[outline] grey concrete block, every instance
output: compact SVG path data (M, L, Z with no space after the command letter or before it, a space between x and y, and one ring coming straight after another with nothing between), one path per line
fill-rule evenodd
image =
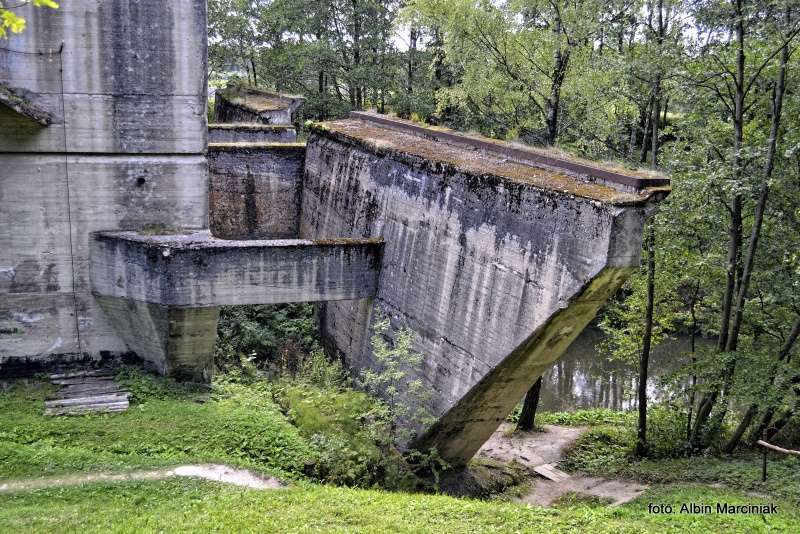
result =
M209 123L208 128L208 143L237 143L241 142L254 143L295 142L297 138L296 130L292 125L249 123Z
M273 239L298 237L299 225L303 164L305 153L305 145L301 143L218 143L209 145L208 157L210 178L209 201L210 230L214 236L226 239Z
M91 244L91 286L95 294L177 307L195 308L228 305L350 300L371 297L376 291L383 242L375 239L313 240L219 240L202 231L179 234L150 236L132 232L102 232L94 234Z

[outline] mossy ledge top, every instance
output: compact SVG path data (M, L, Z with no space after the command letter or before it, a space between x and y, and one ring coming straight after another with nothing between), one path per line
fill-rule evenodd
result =
M565 155L554 150L548 150L466 134L439 127L426 127L412 122L373 113L353 112L350 118L315 124L310 128L313 133L362 146L374 152L417 158L449 166L454 171L474 175L493 175L504 181L529 185L539 188L616 205L637 205L664 198L670 191L669 178L656 172L623 169L617 166L593 162Z

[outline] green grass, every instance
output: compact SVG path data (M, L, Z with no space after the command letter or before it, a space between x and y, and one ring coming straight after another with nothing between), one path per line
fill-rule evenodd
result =
M224 462L286 476L301 476L306 465L316 461L316 454L311 445L285 417L267 389L233 384L220 385L211 400L203 403L195 402L196 393L180 390L167 382L142 378L131 386L138 400L124 413L67 417L46 417L42 415L44 397L51 391L51 387L40 382L20 383L0 395L0 478L7 478L102 469L115 470L175 464L181 462L203 461Z
M741 491L767 494L794 501L800 505L800 459L778 455L770 455L768 466L768 479L766 483L761 483L761 453L757 451L745 451L732 455L699 455L671 458L667 457L637 460L631 454L636 437L632 427L625 425L600 425L591 427L567 452L560 465L568 471L578 471L592 475L633 479L652 484L687 483L721 484Z
M171 480L156 482L127 483L114 486L100 485L0 495L0 532L140 532L163 531L284 532L334 531L343 532L598 532L758 532L796 532L800 522L798 512L787 503L779 503L779 514L775 516L747 515L656 515L648 512L648 501L679 507L682 502L714 503L721 502L740 504L768 501L714 488L661 488L650 491L637 501L615 508L578 500L569 500L552 509L492 501L480 501L439 496L352 489L305 484L282 490L254 491L195 480Z
M0 394L0 479L96 470L117 471L190 462L222 462L276 475L293 483L287 490L254 491L197 480L175 479L156 482L129 482L0 494L0 532L219 531L498 532L691 532L748 531L797 532L800 527L797 502L798 464L772 462L770 484L760 487L757 482L758 463L749 457L734 458L731 463L711 458L672 459L630 462L630 428L625 416L595 413L570 417L560 416L559 421L593 425L566 458L571 467L594 473L629 476L659 483L637 500L615 509L583 498L564 498L556 507L548 509L495 500L480 501L425 494L352 489L312 484L311 479L366 486L379 483L375 471L388 467L373 433L381 427L370 423L378 408L368 396L322 380L323 386L292 379L240 381L233 377L220 377L206 402L196 402L209 393L189 389L173 382L128 371L119 376L135 397L131 408L125 413L52 418L42 416L42 400L53 388L44 382L20 382ZM648 503L672 504L677 510L682 502L746 504L773 500L780 507L778 516L742 515L658 515L648 512ZM706 487L686 481L724 482L731 487ZM744 490L755 490L771 496L749 496Z

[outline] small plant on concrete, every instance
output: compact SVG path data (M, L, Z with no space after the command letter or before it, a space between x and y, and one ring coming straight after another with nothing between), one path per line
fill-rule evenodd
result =
M395 444L405 444L413 438L417 428L423 428L433 422L433 417L427 407L431 394L424 386L420 379L410 379L410 373L421 365L423 356L412 349L415 333L407 327L397 330L392 341L387 337L391 321L381 313L373 326L371 341L375 358L379 365L378 370L368 369L362 372L361 379L364 388L384 400L386 404L390 421L390 434Z
M416 333L407 327L397 330L391 342L388 335L391 321L378 310L378 320L374 323L371 341L374 354L379 366L378 370L368 369L361 373L361 383L367 391L383 399L386 411L383 417L387 426L384 439L392 453L396 453L394 446L404 447L414 438L418 430L427 428L436 419L427 407L431 397L431 393L419 378L410 378L411 373L418 369L422 362L423 356L412 349ZM435 448L425 451L409 449L403 455L404 461L415 473L432 478L434 489L438 489L439 474L448 468L447 463L442 459ZM388 478L404 478L401 472L393 474L387 473Z

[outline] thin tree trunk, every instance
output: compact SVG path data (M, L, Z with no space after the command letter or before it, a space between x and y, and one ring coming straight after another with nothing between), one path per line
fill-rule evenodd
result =
M640 361L638 392L638 412L637 441L635 449L635 455L641 457L647 456L648 452L647 435L647 385L649 373L649 360L652 338L654 302L655 254L655 229L654 224L652 220L648 225L647 262L647 300L643 338L643 346ZM654 156L657 149L657 142L654 138Z
M540 396L542 381L541 375L526 394L522 410L517 425L517 431L528 431L533 430L535 423L535 418L538 406Z
M554 54L554 61L550 92L546 102L546 112L547 134L546 142L551 145L555 143L558 133L558 118L560 103L560 95L567 69L570 54L569 49L563 50L560 44L557 44ZM554 32L558 40L562 29L562 20L557 16L555 23Z
M744 260L742 277L737 297L735 313L728 341L726 345L726 351L735 350L742 321L744 308L762 226L769 193L769 183L774 167L774 162L779 133L785 84L786 67L789 56L788 44L782 50L777 80L772 101L772 114L766 161L762 177L761 189L755 210L754 221L746 255Z
M782 346L778 355L778 362L788 361L793 347L795 343L800 335L800 316L798 316L793 325L789 335ZM759 422L754 431L751 435L756 439L760 439L764 431L770 424L778 407L773 404L765 409ZM771 380L771 385L774 384L775 376Z
M729 336L730 321L737 283L736 276L739 266L742 232L742 196L738 189L734 194L731 206L727 262L726 286L724 294L720 320L720 329L717 346L719 352L736 349L736 341ZM734 128L733 163L733 180L736 186L741 183L745 85L744 25L743 21L742 0L734 0L735 16L734 30L737 44L733 124ZM707 423L712 410L720 395L720 390L715 390L705 395L698 410L692 434L692 442L695 447L704 447L716 431L724 416L724 412L716 417L713 425L705 431L704 439L700 443L699 438ZM727 392L733 379L736 362L733 358L724 371L722 392Z

